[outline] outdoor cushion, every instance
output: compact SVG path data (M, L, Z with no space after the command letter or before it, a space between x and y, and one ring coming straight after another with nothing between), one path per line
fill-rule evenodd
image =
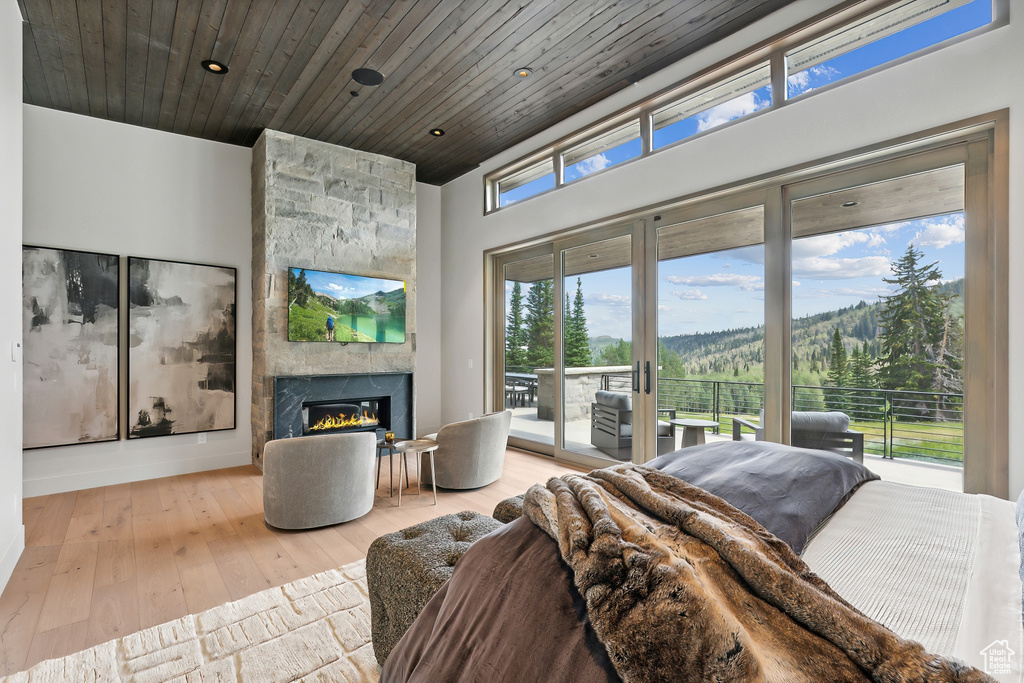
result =
M621 411L632 411L632 403L630 394L626 393L598 390L595 395L595 402L601 405Z
M792 411L791 426L792 431L815 432L835 432L839 433L849 431L850 417L844 413L837 411L826 412L816 411ZM760 412L760 424L764 423L764 411L763 408Z

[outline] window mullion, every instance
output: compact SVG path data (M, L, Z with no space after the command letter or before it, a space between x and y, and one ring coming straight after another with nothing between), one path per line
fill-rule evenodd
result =
M770 59L770 65L772 92L771 104L769 108L774 109L784 105L788 101L787 70L785 54L785 49L778 49L772 52Z

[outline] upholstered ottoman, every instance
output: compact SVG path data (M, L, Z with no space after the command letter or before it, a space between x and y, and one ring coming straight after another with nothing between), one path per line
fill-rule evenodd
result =
M507 524L513 522L524 514L524 494L503 500L497 504L492 514L493 518L500 522Z
M371 610L371 632L374 651L378 661L382 666L391 651L429 600L452 575L455 565L473 542L502 526L501 521L470 511L447 515L377 538L368 549L366 560L366 577Z

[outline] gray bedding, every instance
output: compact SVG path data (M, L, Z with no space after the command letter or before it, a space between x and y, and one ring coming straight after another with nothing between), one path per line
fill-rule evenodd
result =
M475 543L457 564L452 578L430 601L392 652L383 669L381 681L514 681L524 680L595 681L620 681L587 617L585 604L573 584L572 573L559 556L557 545L527 518L521 518ZM758 442L752 443L731 442L690 448L655 459L650 465L703 487L735 505L792 546L802 548L812 530L835 510L860 484L878 477L843 456Z
M720 497L752 517L799 554L814 531L864 483L880 478L851 459L831 452L798 448L767 442L714 442L684 449L654 459L646 465L677 477Z

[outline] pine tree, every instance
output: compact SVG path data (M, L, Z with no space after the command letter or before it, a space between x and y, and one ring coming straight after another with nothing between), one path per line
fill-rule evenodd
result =
M847 385L848 376L847 363L847 357L841 334L838 327L834 329L830 350L831 361L827 376L829 384L833 386L842 387Z
M592 356L589 345L589 337L586 325L581 279L577 277L577 288L574 300L570 309L568 292L566 296L566 314L564 330L564 354L566 367L584 367L592 365Z
M836 327L832 336L830 351L831 358L827 375L827 382L830 387L844 387L848 385L849 376L847 366L847 357L840 330ZM826 389L824 393L826 406L831 410L841 410L845 407L844 392Z
M915 391L936 391L938 386L947 386L948 379L943 379L943 369L949 360L943 341L949 342L948 297L942 294L936 285L942 278L936 262L926 265L921 264L923 253L910 244L902 257L892 265L893 277L882 280L897 287L894 293L883 298L884 305L880 314L881 334L881 353L878 362L878 375L882 388Z
M527 364L535 368L551 368L554 363L554 325L553 280L542 280L532 284L526 300L525 331L527 350Z
M523 297L521 283L514 282L509 304L505 342L505 363L506 369L513 368L522 368L527 364L526 344L526 336L524 328L523 307Z
M872 389L876 388L876 381L872 371L872 363L866 349L862 350L855 346L848 363L849 386L859 388L868 389Z

